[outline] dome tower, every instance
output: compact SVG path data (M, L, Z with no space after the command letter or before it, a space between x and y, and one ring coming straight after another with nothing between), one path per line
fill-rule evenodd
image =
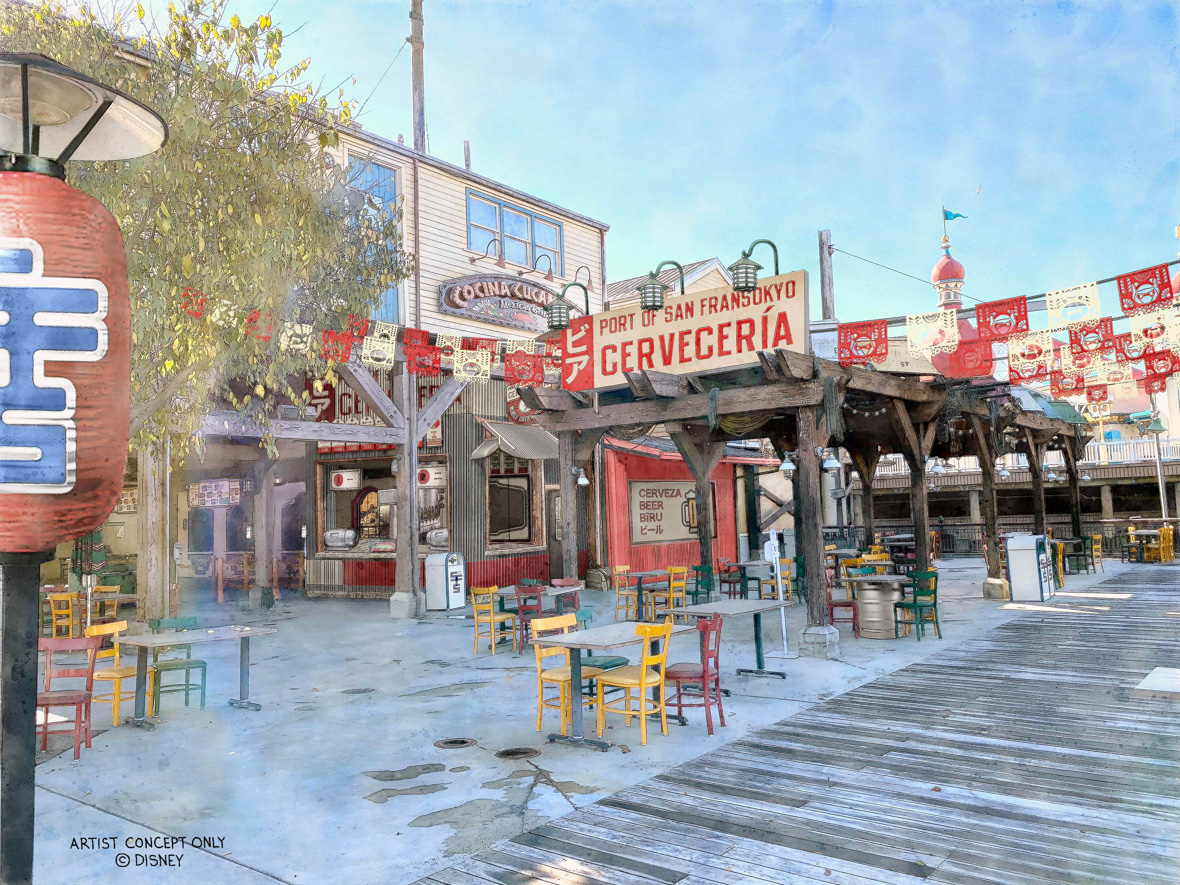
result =
M965 278L965 271L963 265L951 256L949 237L944 235L942 242L943 255L933 269L931 277L933 285L937 291L939 308L949 310L958 310L962 308L962 298L961 291Z

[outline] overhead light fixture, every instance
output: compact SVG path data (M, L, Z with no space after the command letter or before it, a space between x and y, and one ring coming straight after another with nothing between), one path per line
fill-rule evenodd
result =
M842 466L839 460L838 461L830 451L822 465L822 469L828 471L840 470Z
M753 292L757 288L758 272L762 267L748 257L759 244L765 244L770 246L774 254L774 274L778 277L779 269L777 247L769 240L761 239L753 242L748 249L742 251L740 258L729 266L728 270L733 280L734 291L745 293Z
M490 249L492 245L497 245L497 257L495 263L499 268L505 268L505 261L503 257L501 244L499 238L492 238L485 248L485 252L479 256L469 258L470 263L475 264L477 261L489 258Z
M781 472L788 475L794 472L796 468L789 455L783 457L783 459L778 469Z
M1092 477L1087 473L1083 473L1080 478L1082 482L1090 482Z
M568 329L570 324L571 310L574 306L565 297L566 292L573 287L582 289L585 299L585 315L589 316L590 312L588 290L581 283L571 282L563 287L559 296L547 305L545 309L549 330L554 331Z
M943 465L941 459L935 459L931 468L930 472L934 474L942 474L946 472L946 469Z
M683 268L677 261L667 260L661 262L643 283L638 286L641 309L646 312L653 312L662 309L664 304L664 293L670 288L659 279L660 272L666 265L671 265L677 268L680 281L680 294L685 294L685 284Z
M573 280L578 282L579 275L582 270L587 271L587 278L586 287L588 291L593 292L592 277L591 269L585 265L581 265L575 272Z
M1012 475L1006 466L1001 464L1000 471L999 469L998 475L1000 479L1007 479Z
M585 473L584 469L578 467L577 472L577 477L576 484L580 487L585 487L590 485L590 482Z

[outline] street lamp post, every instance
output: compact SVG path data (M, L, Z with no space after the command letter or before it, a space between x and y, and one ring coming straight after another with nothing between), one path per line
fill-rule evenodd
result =
M1154 434L1158 487L1160 499L1162 518L1167 520L1168 512L1165 484L1162 463L1162 456L1160 440L1160 435L1166 430L1160 420L1158 411L1153 409L1153 420L1145 431Z
M114 508L123 485L128 449L130 394L130 306L125 249L116 219L96 199L64 183L67 160L111 161L151 154L167 140L164 120L137 101L40 55L0 52L0 312L0 359L6 380L0 394L0 618L0 881L6 885L31 883L33 860L40 565L53 558L55 545L98 529Z
M566 292L571 288L576 287L583 291L585 299L585 316L590 316L589 293L586 287L576 282L570 282L563 287L559 296L545 307L545 311L549 329L553 331L568 329L571 315L570 311L574 306L565 297Z
M748 249L742 251L740 258L728 267L735 291L745 293L753 292L757 287L757 272L763 268L749 258L753 251L759 244L769 245L773 252L775 277L779 274L778 252L774 243L764 238L753 242Z

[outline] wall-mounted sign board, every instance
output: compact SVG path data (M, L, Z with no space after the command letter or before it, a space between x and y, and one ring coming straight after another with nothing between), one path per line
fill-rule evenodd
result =
M678 375L758 365L758 352L780 348L805 354L809 347L807 271L796 271L760 281L756 291L745 294L722 288L665 299L663 310L645 313L638 304L572 320L563 338L562 387L572 390L602 389L626 385L625 373L646 370Z
M439 312L493 324L527 330L534 333L545 332L548 327L544 307L558 297L558 293L532 282L525 281L516 276L498 275L473 275L443 282L439 288Z

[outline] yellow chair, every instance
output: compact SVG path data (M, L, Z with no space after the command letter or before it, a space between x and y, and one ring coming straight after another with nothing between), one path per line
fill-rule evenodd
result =
M1103 558L1102 535L1095 535L1091 537L1092 558L1095 565L1105 571Z
M118 609L120 602L121 587L117 585L101 585L93 588L91 595L91 614L92 620L96 618L112 620L118 620Z
M669 575L668 587L654 589L647 594L649 617L654 619L656 615L656 602L657 598L664 600L667 604L661 607L667 612L675 608L678 600L681 607L687 606L686 589L688 567L673 566L666 569Z
M1065 587L1064 550L1064 543L1058 543L1050 542L1051 546L1053 560L1056 572L1058 587L1060 589Z
M86 628L84 632L86 637L105 636L110 637L112 644L111 648L99 650L96 655L96 665L93 678L95 683L108 682L112 684L111 694L101 695L95 694L92 698L92 703L109 703L112 707L112 718L113 726L118 727L120 723L120 703L124 700L134 701L135 695L136 666L120 664L120 648L118 638L127 628L127 621L117 621L112 623L91 626ZM156 672L149 664L147 671L146 702L145 710L151 710L153 706ZM128 693L123 692L121 687L123 679L129 679L133 685ZM111 666L99 668L98 664L105 659L111 659Z
M867 554L861 557L860 560L862 566L872 566L877 574L887 574L887 568L892 562L892 558L887 554L882 553L880 554Z
M786 601L793 602L793 594L790 573L791 559L779 559L779 571L782 576L783 587ZM776 579L773 576L759 580L759 599L778 599L778 588Z
M605 713L609 711L623 715L628 726L635 715L640 719L641 745L647 744L647 715L656 713L660 714L661 734L668 735L665 701L665 668L672 623L670 615L663 624L636 624L636 634L644 640L641 664L628 666L602 672L597 678L597 735L601 738L605 725ZM623 697L607 703L603 697L606 688L623 688ZM657 689L657 700L649 697L649 689ZM651 651L652 640L658 644L658 652ZM633 706L632 691L636 692Z
M479 638L489 638L491 653L495 655L498 642L507 635L511 637L514 651L518 650L517 633L517 615L514 611L504 612L496 611L496 598L497 586L469 588L473 609L475 626L474 649L478 653ZM489 628L486 633L480 629L484 624Z
M616 595L616 602L614 620L618 622L620 611L623 611L623 620L630 620L637 617L637 590L630 585L630 565L617 565L612 568L611 575L612 585Z
M572 676L568 649L534 645L537 668L538 686L537 731L541 731L544 709L560 710L560 734L565 735L572 716ZM529 623L534 636L556 633L566 634L577 628L576 614L570 613L547 618L536 618ZM581 676L583 681L593 679L605 671L595 667L582 667ZM544 659L561 656L565 665L548 669L544 667ZM545 698L545 685L555 685L558 689L558 696ZM593 697L581 697L583 706L593 703Z
M881 554L885 553L884 547L878 544L870 545L869 550L870 554Z
M76 629L78 625L78 613L76 609L77 595L72 592L48 593L52 627L51 628L51 637L63 636L67 638L73 638L76 634Z

